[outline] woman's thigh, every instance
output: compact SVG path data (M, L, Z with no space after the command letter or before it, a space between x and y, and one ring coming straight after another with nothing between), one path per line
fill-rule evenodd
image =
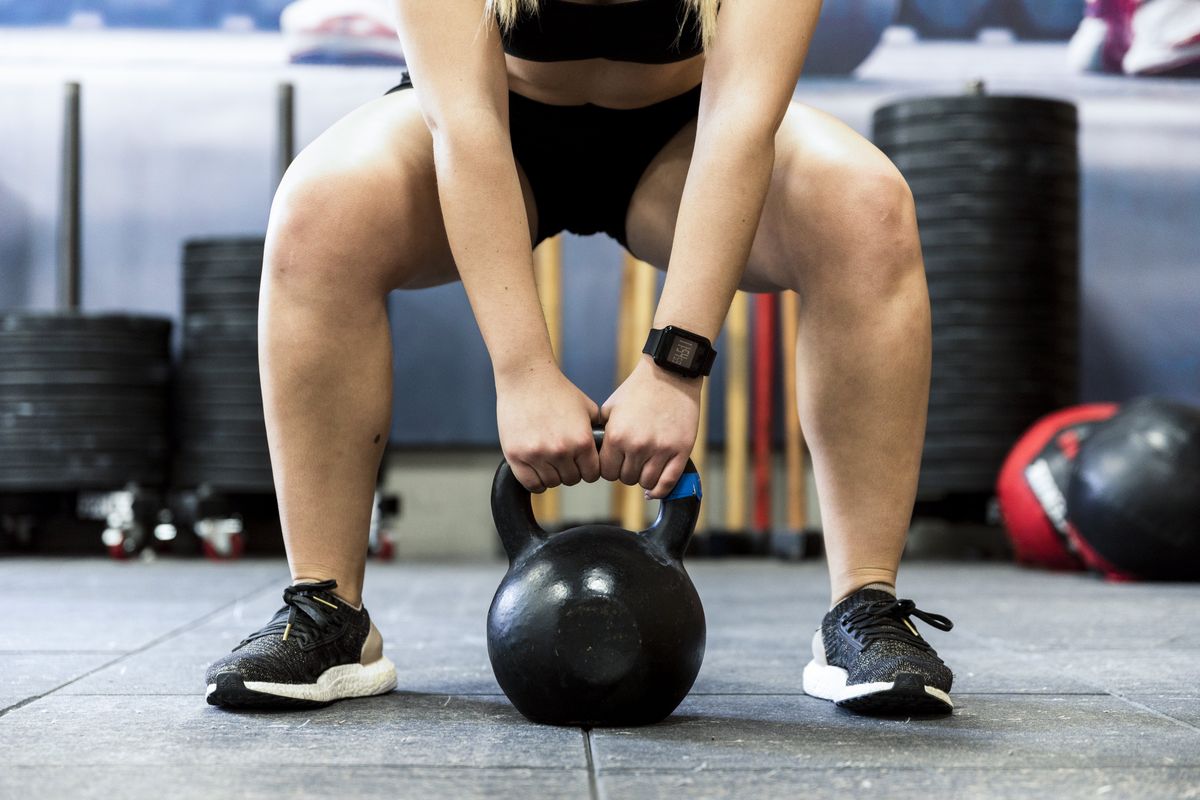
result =
M765 202L740 288L753 291L803 290L806 280L824 277L846 259L843 251L865 233L870 236L872 218L886 205L901 201L907 190L896 168L874 145L835 117L795 101L790 107L776 135L775 159ZM663 269L669 260L680 201L691 158L696 126L693 120L659 153L644 174L632 199L627 218L627 235L632 254Z
M458 280L458 272L448 242L438 196L432 139L420 110L415 89L406 89L369 101L335 123L299 154L282 181L273 206L268 242L268 259L296 265L299 261L323 263L346 279L348 270L383 290L424 288ZM536 232L536 211L527 179L517 165L531 230Z

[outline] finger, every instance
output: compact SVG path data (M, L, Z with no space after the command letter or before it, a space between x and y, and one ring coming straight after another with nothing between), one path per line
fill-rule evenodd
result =
M616 481L620 479L624 455L613 441L606 438L598 455L601 475L606 481Z
M529 491L538 495L546 489L545 485L538 474L531 466L524 462L516 460L510 459L509 464L514 475L521 484Z
M600 457L599 452L593 442L589 441L586 447L580 448L575 455L575 461L582 479L589 483L597 481L601 475Z
M570 486L576 485L581 481L580 472L571 452L567 451L561 455L554 458L551 462L559 476L563 485Z
M659 482L659 478L669 458L669 454L661 455L656 453L646 460L642 468L638 482L640 486L649 492L657 486Z
M589 398L588 401L589 405L588 407L589 419L593 425L602 425L602 420L607 417L602 417L601 407Z
M562 478L552 462L543 458L531 465L535 469L545 488L553 488L562 484Z
M597 422L603 426L606 426L610 418L613 409L611 396L599 409L599 412L597 416Z
M657 485L651 490L650 495L651 499L662 499L668 496L678 482L686 467L687 461L687 455L679 455L672 459L663 470L659 477Z
M626 450L622 463L620 473L620 479L622 483L632 486L637 485L647 457L637 450Z

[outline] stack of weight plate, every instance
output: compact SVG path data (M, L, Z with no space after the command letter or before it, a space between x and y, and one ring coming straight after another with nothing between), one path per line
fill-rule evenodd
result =
M188 241L184 250L184 337L178 384L177 423L178 452L173 483L185 489L206 485L215 490L242 493L270 493L273 489L263 414L257 358L257 309L264 240L248 238Z
M901 102L878 110L874 119L875 140L907 177L915 197L931 297L933 321L933 367L929 420L920 486L922 496L931 499L955 493L989 493L1006 452L1033 420L1075 400L1077 388L1078 246L1079 180L1076 109L1068 103L1034 98L968 95Z
M166 319L139 316L8 312L0 314L0 492L29 492L121 489L131 481L150 488L164 485L168 458L168 414L171 322Z

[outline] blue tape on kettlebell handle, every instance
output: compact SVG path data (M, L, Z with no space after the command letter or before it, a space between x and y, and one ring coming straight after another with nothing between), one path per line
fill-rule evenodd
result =
M689 472L682 475L669 495L663 501L668 501L693 496L699 499L702 499L702 488L699 474L695 472Z

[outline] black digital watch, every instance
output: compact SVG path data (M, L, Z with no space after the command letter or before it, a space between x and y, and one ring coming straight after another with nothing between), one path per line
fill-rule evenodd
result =
M651 356L657 365L667 370L689 377L709 376L717 354L707 338L678 327L668 325L662 329L651 329L642 352Z

